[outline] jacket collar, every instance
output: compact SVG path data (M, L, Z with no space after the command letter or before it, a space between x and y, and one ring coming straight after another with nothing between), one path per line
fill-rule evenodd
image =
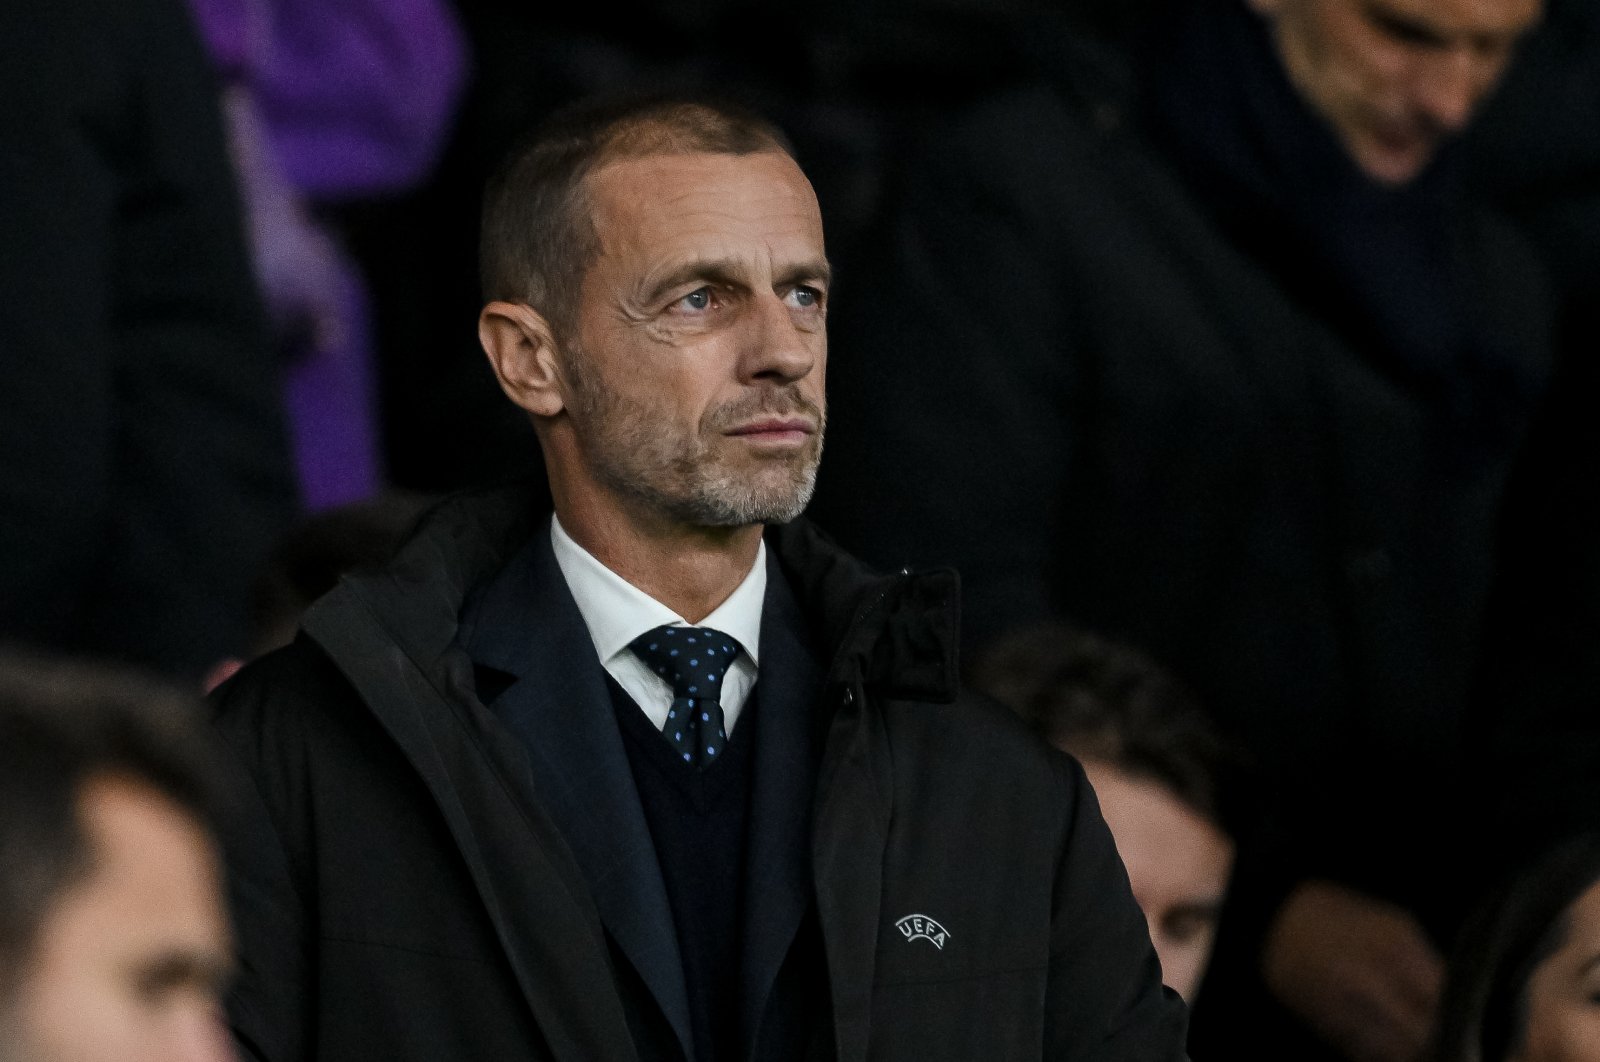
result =
M767 529L766 541L809 624L813 644L830 654L829 682L860 685L879 696L949 703L958 690L959 580L953 569L881 574L858 561L804 519ZM393 561L381 571L348 577L307 615L329 608L347 608L359 599L388 636L424 666L435 667L451 646L476 636L471 626L462 628L462 614L470 595L502 568L543 526L552 508L547 489L530 480L450 498L426 514Z
M884 575L874 571L843 551L816 527L802 520L768 529L767 540L798 598L800 609L810 620L815 644L832 652L829 683L861 686L879 696L948 704L959 689L959 580L952 568Z

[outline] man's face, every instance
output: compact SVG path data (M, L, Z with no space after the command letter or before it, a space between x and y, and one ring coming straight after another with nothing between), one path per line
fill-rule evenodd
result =
M1304 97L1330 123L1351 158L1369 177L1384 184L1403 185L1420 175L1446 140L1464 130L1481 102L1500 80L1519 40L1541 16L1542 0L1249 0L1273 20L1276 44L1291 79Z
M199 826L178 807L143 784L103 777L86 786L79 806L93 860L82 877L68 885L49 910L23 968L19 986L6 1007L5 1031L0 1036L0 1058L13 1062L218 1062L234 1058L219 1004L219 992L230 967L230 943L220 896L220 870L213 846Z
M809 500L822 447L828 275L820 214L811 186L792 159L776 151L744 156L702 154L649 156L614 162L589 175L586 186L601 250L582 281L574 334L566 339L563 360L568 390L566 405L582 467L565 471L652 517L693 526L731 526L792 520Z
M1164 982L1191 1003L1210 956L1218 917L1232 865L1234 845L1220 829L1185 806L1163 787L1104 763L1086 759L1083 764L1126 869L1135 897L1147 919L1151 938L1161 963Z
M1562 945L1535 969L1526 986L1526 1022L1520 1046L1511 1055L1512 1062L1600 1062L1600 967L1600 883L1587 888L1565 915L1566 924Z

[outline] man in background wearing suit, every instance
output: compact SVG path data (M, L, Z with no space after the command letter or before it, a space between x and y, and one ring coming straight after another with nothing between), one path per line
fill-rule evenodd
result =
M449 501L429 515L386 570L351 579L309 610L296 643L250 666L218 692L219 727L256 789L227 832L243 970L230 1012L242 1047L256 1059L937 1059L1182 1059L1183 1005L1163 988L1142 919L1082 772L996 708L962 694L955 679L955 579L948 573L876 575L801 522L822 449L829 270L816 199L778 131L758 118L712 105L656 100L580 108L510 160L485 199L481 339L504 392L534 420L550 489L515 486Z

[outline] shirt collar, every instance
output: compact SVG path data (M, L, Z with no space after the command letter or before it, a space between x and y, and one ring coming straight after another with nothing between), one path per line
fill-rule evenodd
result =
M628 650L629 644L642 633L664 625L692 626L678 614L616 574L569 536L556 517L552 516L551 539L557 563L572 593L603 664ZM697 625L718 630L734 638L752 662L759 667L760 628L767 578L765 541L760 542L753 567L727 599Z

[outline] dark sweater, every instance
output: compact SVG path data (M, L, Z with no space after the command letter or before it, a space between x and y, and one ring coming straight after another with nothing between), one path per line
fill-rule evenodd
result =
M703 770L685 762L627 693L608 675L607 680L627 756L654 845L676 927L688 994L697 1062L741 1058L739 1013L741 936L746 826L750 798L756 719L754 694L727 743L725 755Z

